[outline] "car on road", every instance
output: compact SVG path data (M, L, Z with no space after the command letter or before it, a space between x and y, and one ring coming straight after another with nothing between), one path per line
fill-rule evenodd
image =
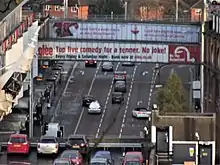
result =
M90 165L109 165L110 164L108 160L109 159L103 158L92 158L90 162Z
M88 113L91 114L101 114L102 110L100 105L98 101L97 100L91 103L90 104L88 109Z
M123 61L122 66L134 66L136 64L132 62L124 62Z
M37 143L37 153L38 155L45 154L57 154L59 149L59 145L57 140L56 137L50 136L43 136L39 139L41 140Z
M85 63L85 67L97 67L97 61L95 60L86 60Z
M30 145L27 135L23 134L11 134L7 146L7 153L10 154L20 153L21 154L29 154L30 146Z
M110 151L98 151L94 154L93 158L106 158L107 159L109 164L113 165L114 163L114 161Z
M127 75L126 71L115 71L114 74L114 82L119 81L126 81L126 73Z
M71 160L67 159L63 158L65 159L61 158L58 158L53 161L53 165L72 165L72 164Z
M61 159L65 159L70 160L73 165L83 165L83 158L81 154L78 150L66 150L64 151L63 151L60 157Z
M114 66L112 62L103 62L102 66L102 70L103 72L108 71L113 71Z
M124 94L121 92L113 92L112 95L112 104L121 103L124 101Z
M82 154L87 154L89 150L88 140L87 139L85 135L70 135L67 140L65 146L66 149L75 149L80 150L78 151Z
M140 165L142 165L144 162L144 160L142 152L138 151L130 151L132 152L127 152L125 155L124 159L123 160L123 165L126 165L124 164L128 161L138 161L139 160Z
M91 103L95 101L95 98L94 97L90 95L87 95L83 97L82 106L84 107L88 107Z
M220 4L220 0L210 0L210 3L213 5L219 5Z
M132 110L132 116L136 118L149 118L151 114L151 111L146 108L142 107L138 107Z
M125 81L116 81L115 85L114 86L114 92L121 92L126 93L126 85Z

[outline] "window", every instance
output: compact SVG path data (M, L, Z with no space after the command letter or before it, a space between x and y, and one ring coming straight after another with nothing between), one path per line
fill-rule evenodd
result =
M46 5L45 8L46 11L49 11L50 10L50 6L48 5Z
M71 7L71 12L77 12L78 11L78 7L76 5L75 7Z
M55 6L55 11L60 11L61 9L61 7L59 6Z

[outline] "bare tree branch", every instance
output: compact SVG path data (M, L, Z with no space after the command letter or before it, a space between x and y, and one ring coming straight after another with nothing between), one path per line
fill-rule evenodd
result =
M9 0L9 1L4 3L5 5L5 9L4 10L0 10L0 13L4 13L8 11L10 8L10 6L14 0Z

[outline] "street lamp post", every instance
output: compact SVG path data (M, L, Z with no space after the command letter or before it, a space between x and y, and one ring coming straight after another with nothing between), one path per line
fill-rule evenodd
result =
M197 139L197 151L198 149L197 156L197 165L200 165L200 137L198 132L195 132L195 136Z

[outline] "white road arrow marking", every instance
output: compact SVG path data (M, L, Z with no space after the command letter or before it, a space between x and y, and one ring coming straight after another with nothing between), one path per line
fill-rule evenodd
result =
M84 75L84 71L80 71L80 74L83 75Z
M142 101L138 101L137 103L137 107L138 106L143 103Z
M148 71L145 71L141 74L144 76L148 74Z

